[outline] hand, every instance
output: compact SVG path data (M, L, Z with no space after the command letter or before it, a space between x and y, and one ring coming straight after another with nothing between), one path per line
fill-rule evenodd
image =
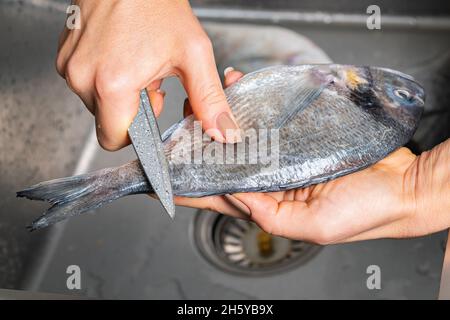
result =
M189 198L177 197L176 203L185 206L208 209L241 218L254 220L264 231L275 235L322 244L327 244L379 238L398 238L419 236L442 230L450 226L450 171L448 165L450 161L450 140L417 157L408 148L401 148L369 168L328 182L305 188L273 193L248 193L200 198ZM229 85L243 75L235 70L227 74L225 84Z
M61 36L56 65L61 76L65 78L69 86L82 100L87 107L95 116L98 140L104 149L117 150L129 143L127 129L137 112L139 101L139 90L147 88L154 110L157 115L161 112L164 94L159 89L163 78L173 75L180 77L192 104L192 109L197 119L201 120L204 128L211 136L219 141L224 141L224 131L237 128L226 100L216 69L211 43L193 13L187 0L98 0L78 0L73 2L81 8L81 29L69 30L65 28Z

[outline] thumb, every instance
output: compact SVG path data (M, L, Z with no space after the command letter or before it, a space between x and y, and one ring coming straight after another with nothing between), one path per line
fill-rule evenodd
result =
M213 54L211 49L203 60L197 56L190 61L186 63L182 71L182 81L186 91L196 119L202 121L202 126L206 133L216 140L231 143L239 142L241 139L239 128L229 106L218 75Z

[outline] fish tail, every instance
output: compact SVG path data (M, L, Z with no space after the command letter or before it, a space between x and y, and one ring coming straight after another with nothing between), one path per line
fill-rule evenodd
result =
M133 189L127 188L130 184L130 175L120 174L123 167L100 170L92 173L42 182L21 191L17 192L17 197L24 197L33 200L48 201L52 206L44 212L42 216L35 220L28 228L31 231L43 228L65 219L97 208L106 203L108 203L123 196L140 192L133 192Z

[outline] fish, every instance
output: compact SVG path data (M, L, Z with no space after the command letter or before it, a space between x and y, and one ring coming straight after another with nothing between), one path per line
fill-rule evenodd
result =
M398 71L381 67L332 64L312 64L308 65L282 65L267 67L247 74L224 91L240 130L242 140L236 144L222 143L206 138L194 116L190 115L168 129L162 135L164 151L168 161L174 195L190 197L230 194L238 192L272 192L305 187L325 182L366 168L384 158L410 140L418 126L425 105L425 91L411 76ZM152 188L138 159L124 165L75 176L57 179L39 183L16 193L18 197L49 202L51 206L29 226L30 230L40 229L65 219L97 208L127 195L152 194Z

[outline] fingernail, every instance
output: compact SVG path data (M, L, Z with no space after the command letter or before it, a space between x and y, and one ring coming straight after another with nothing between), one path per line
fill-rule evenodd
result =
M219 114L216 120L217 127L221 133L227 143L234 143L242 141L241 140L241 136L239 128L235 122L231 117L228 112L224 112L220 114Z
M224 76L226 76L229 72L234 71L234 68L232 67L228 67L224 69Z

